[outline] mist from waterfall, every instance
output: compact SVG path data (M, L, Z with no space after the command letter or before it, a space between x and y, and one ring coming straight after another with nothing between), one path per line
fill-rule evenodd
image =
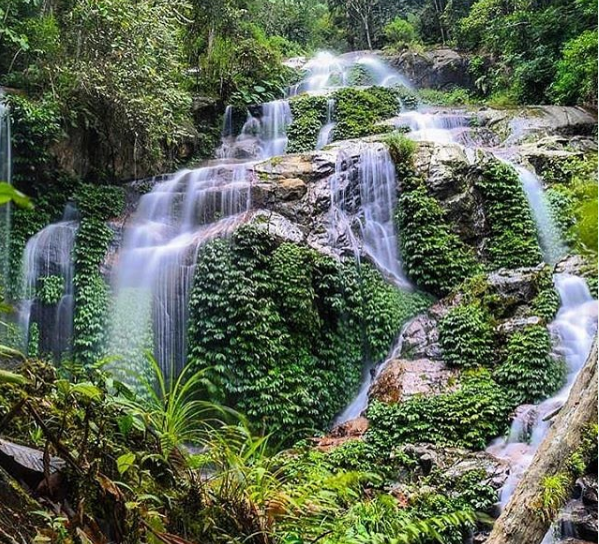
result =
M243 214L250 209L250 179L252 172L247 164L223 165L181 171L170 180L160 183L149 193L142 196L132 221L126 226L123 241L112 276L112 283L115 296L114 307L111 312L108 353L134 361L141 361L146 350L152 351L166 375L175 375L182 370L186 360L188 307L198 252L202 245L217 237L228 236L243 220Z

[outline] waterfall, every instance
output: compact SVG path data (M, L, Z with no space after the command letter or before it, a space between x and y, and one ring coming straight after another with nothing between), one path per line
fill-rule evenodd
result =
M287 128L292 121L291 109L287 100L276 100L262 105L260 118L248 112L246 120L238 136L234 135L233 120L233 110L231 106L227 106L224 117L221 141L221 145L216 152L218 158L223 159L237 158L252 159L265 159L284 154L286 150L288 140L286 134Z
M11 139L11 125L8 107L4 102L2 90L0 88L0 182L12 183ZM10 236L10 205L0 206L0 235L2 242L0 249L0 288L6 289L8 287L9 267L10 263L9 258Z
M397 184L394 164L386 146L379 143L361 144L357 168L359 191L358 195L348 192L350 181L345 158L342 152L338 154L336 170L329 180L331 191L331 203L329 215L329 239L333 247L350 246L356 260L360 259L360 245L365 254L369 256L377 267L381 271L399 286L406 287L410 285L403 273L399 257L398 242L394 219L394 214L397 197ZM358 240L352 225L356 225L360 235Z
M149 193L142 196L131 224L127 226L112 278L115 299L109 336L109 353L139 360L145 351L151 348L166 375L180 372L185 363L187 347L186 340L189 296L192 288L198 250L205 242L220 236L225 236L237 226L250 206L250 169L243 165L222 165L182 171L169 180L159 184Z
M549 208L549 205L540 180L533 172L519 165L511 164L516 170L530 206L533 212L544 260L550 264L555 264L566 255L567 249L561 238L559 227L556 225Z
M330 143L331 134L336 124L333 121L333 116L335 103L334 99L329 99L327 102L327 118L326 123L320 130L318 135L316 149L319 150L323 148Z
M561 306L555 320L551 323L550 328L556 340L555 349L565 360L567 371L566 383L554 396L534 407L534 423L528 434L521 418L516 418L507 439L498 439L488 448L489 452L510 462L511 469L509 478L501 491L500 502L502 508L506 505L522 476L530 464L535 452L547 434L550 424L545 418L565 403L576 378L591 350L594 335L597 329L598 308L597 301L593 299L584 279L569 274L555 274L554 279L556 288L560 295Z
M402 327L397 339L383 362L377 366L368 365L364 370L362 383L357 395L347 407L334 421L334 426L342 424L358 417L367 409L369 399L368 395L370 388L374 382L381 374L390 362L399 357L401 353L403 345L404 332L409 322Z
M262 143L262 149L261 158L265 159L284 154L286 150L288 140L286 134L287 127L291 123L292 119L291 109L287 100L277 100L263 104L262 109L262 116L260 122L260 139Z
M70 350L72 335L72 327L74 307L74 266L72 256L78 223L74 221L62 221L47 226L27 241L23 259L23 292L25 297L18 316L25 333L26 343L29 344L32 339L30 333L34 322L40 333L38 346L28 345L29 349L38 348L40 353L50 354L58 361L62 355ZM39 296L47 277L62 284L62 292L59 299L50 301Z
M433 114L424 110L414 110L402 112L395 118L394 124L397 126L407 126L410 130L409 135L413 140L420 141L427 141L439 143L449 143L461 141L461 143L471 143L464 141L464 134L468 126L469 122L468 118L464 115L452 114Z

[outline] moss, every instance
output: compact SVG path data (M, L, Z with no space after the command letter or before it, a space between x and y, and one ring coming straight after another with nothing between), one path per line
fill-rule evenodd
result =
M465 447L475 449L483 449L489 440L502 434L508 428L508 417L513 405L509 403L503 388L498 386L487 371L481 370L464 374L458 391L434 396L416 396L397 404L372 403L367 414L370 424L366 440L382 450L386 449L390 450L404 443L430 442L435 444Z
M563 383L565 375L564 361L553 358L550 336L546 328L542 326L533 325L511 335L508 340L503 357L503 362L495 371L494 376L498 383L504 386L514 405L539 402L557 391Z
M512 167L496 160L488 162L475 184L475 188L479 190L482 197L485 214L488 220L490 232L487 249L487 256L492 268L533 266L541 262L541 251L537 238L536 229L527 200L516 172Z
M333 133L333 140L341 140L361 137L388 132L390 128L376 123L392 117L398 113L400 107L398 94L396 90L379 87L371 87L367 89L346 88L336 91L333 96L335 101L334 119L336 123Z
M443 354L444 361L452 365L467 367L472 367L489 365L494 360L494 341L491 317L484 307L478 302L463 303L451 309L441 320L439 324L439 339Z
M423 181L416 176L402 179L403 187L398 202L396 217L400 236L402 255L406 271L412 280L421 288L433 294L443 296L450 292L466 278L479 272L480 268L473 249L468 246L453 232L442 208L436 199L429 195Z
M290 100L290 107L292 114L293 120L287 129L288 144L287 148L287 152L294 153L311 151L315 149L320 129L326 121L327 115L327 106L328 98L324 96L301 95Z
M200 252L190 304L189 360L200 368L209 367L212 378L226 403L245 413L253 423L274 430L324 428L335 414L346 405L358 389L364 360L378 361L386 354L403 322L430 302L420 296L402 292L386 283L375 269L369 266L358 267L353 263L343 264L301 245L275 239L262 230L252 226L239 228L230 240L218 240L205 245Z

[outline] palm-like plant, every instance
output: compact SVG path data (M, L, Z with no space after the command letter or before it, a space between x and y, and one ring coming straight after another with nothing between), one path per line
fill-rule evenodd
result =
M168 377L153 356L148 355L149 377L144 374L134 374L135 384L135 392L129 388L119 387L119 393L114 398L115 402L127 408L133 416L143 423L148 430L157 435L163 454L167 457L176 449L185 444L194 445L201 444L207 432L221 423L219 417L225 416L234 412L206 399L207 393L212 386L206 375L206 369L196 371L188 364L177 377Z

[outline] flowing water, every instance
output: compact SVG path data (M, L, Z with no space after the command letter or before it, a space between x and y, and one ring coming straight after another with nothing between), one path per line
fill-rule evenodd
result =
M251 170L245 165L222 165L182 171L169 180L158 184L152 191L141 198L133 220L126 228L123 242L113 274L113 286L116 296L110 332L109 354L138 358L147 348L152 348L158 362L166 374L180 372L185 363L188 308L198 250L204 243L218 236L226 236L239 224L250 207L250 186Z
M6 182L11 183L12 179L11 138L11 123L8 106L4 102L2 90L0 88L0 182ZM9 264L9 256L8 249L10 246L10 205L0 205L0 238L3 242L0 245L0 288L8 288Z
M349 181L346 160L342 152L339 152L336 171L330 178L331 196L329 239L334 248L343 245L351 247L358 261L362 252L367 254L380 271L399 287L409 287L410 284L403 273L399 254L398 241L394 218L394 214L397 198L397 183L394 163L386 146L380 143L363 143L361 147L357 167L359 194L348 193ZM360 234L359 238L354 234L357 229Z
M19 318L25 332L27 343L31 338L32 327L34 323L39 333L38 345L29 347L38 349L40 353L50 353L57 360L70 351L74 305L74 266L72 257L78 223L74 221L66 220L47 226L27 241L23 261L23 290L25 299L21 307ZM39 296L39 292L45 288L44 281L48 277L53 278L62 288L57 300L49 300Z
M538 232L539 240L545 261L550 264L555 264L567 254L567 248L561 238L560 230L553 217L550 211L549 204L540 179L531 171L519 165L512 164L518 173L522 185L533 213Z
M320 130L318 135L316 149L319 150L325 147L330 141L334 129L336 124L333 120L334 109L335 103L334 99L329 99L327 102L327 119L325 124Z
M513 493L522 476L530 464L536 450L543 440L550 426L550 422L544 419L565 403L577 375L589 355L597 328L598 308L597 302L591 295L585 280L576 276L565 274L556 274L554 278L555 286L560 295L561 307L550 328L555 338L555 351L564 358L567 370L566 384L554 396L525 412L513 422L509 436L505 439L498 439L488 448L489 452L510 462L511 470L508 480L501 491L500 503L503 508ZM532 425L526 423L526 419L532 419ZM535 410L531 415L530 410Z

